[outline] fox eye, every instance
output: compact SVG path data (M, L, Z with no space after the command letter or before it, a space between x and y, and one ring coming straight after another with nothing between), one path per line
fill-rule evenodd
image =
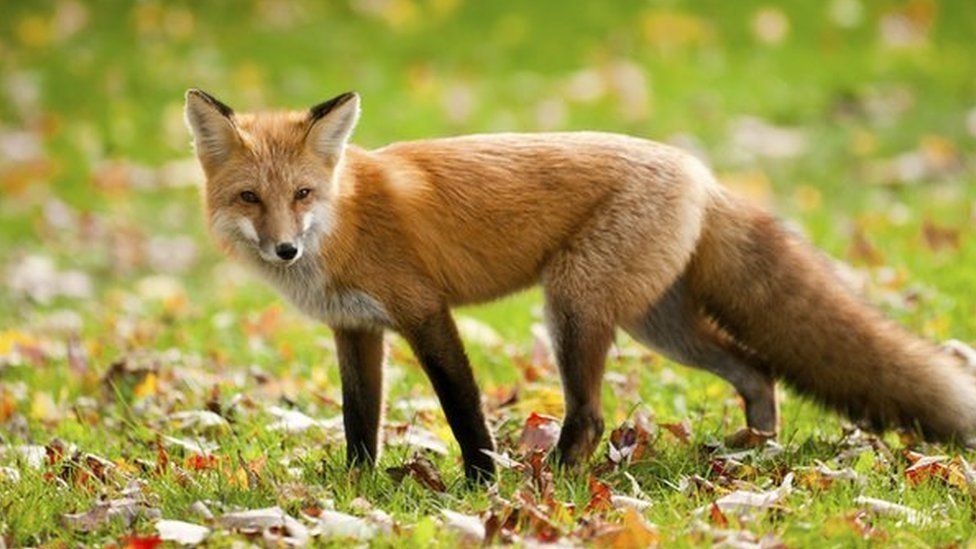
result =
M240 193L240 197L244 202L254 204L260 203L260 199L254 192L250 191L244 191Z
M296 200L301 200L307 197L311 194L311 189L307 188L302 188L296 191L294 196Z

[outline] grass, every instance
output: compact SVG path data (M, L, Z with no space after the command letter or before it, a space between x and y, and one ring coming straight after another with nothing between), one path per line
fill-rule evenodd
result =
M765 44L753 28L766 5L758 2L634 2L532 3L396 0L386 3L326 3L50 2L0 3L0 137L0 265L7 275L30 256L49 257L59 270L77 269L93 282L90 297L32 300L8 282L0 290L0 354L9 357L16 344L37 352L10 366L0 360L0 447L49 443L54 436L111 461L126 475L146 480L145 492L165 518L195 520L189 505L207 499L215 511L281 505L295 516L311 502L330 498L339 510L361 514L358 496L392 515L402 529L377 544L451 545L435 519L441 507L476 514L492 506L489 495L463 486L457 448L435 461L450 489L438 495L409 480L397 485L382 469L403 463L412 450L389 446L377 473L349 474L342 464L343 443L321 430L293 436L271 430L267 406L279 404L321 419L338 415L339 384L327 329L301 317L260 282L224 262L205 234L193 172L179 171L190 150L180 116L183 90L201 86L240 110L273 106L306 107L352 87L362 93L365 110L355 140L366 147L412 138L496 130L600 129L695 145L728 185L765 203L801 227L817 245L865 275L867 297L903 323L933 339L976 340L976 174L973 170L976 55L972 43L976 7L965 1L788 3L765 17L785 16L789 27L779 43ZM844 447L841 419L786 392L783 403L782 454L747 457L742 481L767 489L790 471L823 461L857 470L864 483L836 482L824 489L801 481L779 510L732 522L729 527L775 537L790 545L866 545L879 539L900 545L946 545L976 538L973 494L938 481L907 483L900 450L908 446L927 454L976 455L955 447L921 445L885 435L897 458L887 465L871 450L856 452L849 460L831 461ZM627 468L653 505L643 513L670 546L697 545L712 540L695 526L694 510L715 500L716 494L689 495L675 488L693 474L718 482L707 447L743 425L733 390L714 377L667 362L622 338L608 370L630 382L605 386L607 425L615 427L643 405L661 422L690 420L694 433L690 445L664 434L654 443L653 459ZM30 468L7 452L0 463L19 471L20 481L0 480L0 533L10 545L107 544L154 527L147 517L81 534L61 527L61 514L86 511L96 499L118 495L121 482L52 481L60 467ZM560 415L556 374L527 384L522 365L531 356L539 296L532 292L458 312L491 326L505 343L496 347L469 336L469 351L490 404L520 385L517 405L494 414L500 441L513 440L531 410ZM173 411L200 409L215 401L234 421L210 438L219 445L220 465L183 475L141 471L139 461L157 464L159 435L189 436L166 418ZM440 412L397 407L432 394L403 344L394 338L388 375L388 423L417 423L452 441ZM744 154L733 130L745 115L799 130L807 141L800 154L778 159ZM937 518L922 527L884 516L869 519L885 535L867 541L850 523L860 495L899 502ZM590 498L586 473L557 473L557 499L585 507ZM920 42L898 48L881 29L904 20L921 34ZM892 159L909 153L927 168L910 184ZM519 474L505 471L498 492L509 499L523 485ZM619 470L601 476L617 493L631 493L630 480ZM844 28L828 15L845 7L860 14L856 26ZM103 382L113 362L149 365ZM190 245L196 257L171 273L163 270ZM191 453L167 447L170 463L185 468ZM70 342L87 358L72 362L65 352ZM216 533L213 544L231 544L231 534ZM14 137L37 143L39 151L14 144Z

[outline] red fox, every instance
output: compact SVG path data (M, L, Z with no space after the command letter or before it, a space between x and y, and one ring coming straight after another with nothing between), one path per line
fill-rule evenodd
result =
M382 404L383 332L390 329L403 335L430 380L461 450L468 478L486 480L494 474L492 437L483 414L479 391L450 311L453 306L488 301L535 284L543 286L546 319L562 381L566 411L555 455L568 466L588 460L602 436L601 384L605 359L617 328L679 363L704 369L729 381L743 398L748 426L775 433L778 423L774 381L782 379L801 392L876 429L897 426L916 428L929 438L965 441L976 435L976 374L959 360L888 320L848 291L824 258L770 215L726 192L698 160L676 148L634 137L595 132L479 135L399 143L368 151L348 143L359 116L359 96L347 92L306 111L239 114L203 91L192 89L186 95L186 118L206 178L205 202L211 232L229 254L249 264L301 310L333 328L340 367L347 457L350 464L374 464Z

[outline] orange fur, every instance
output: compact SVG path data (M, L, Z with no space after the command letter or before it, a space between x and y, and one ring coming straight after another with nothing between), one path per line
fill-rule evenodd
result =
M358 115L358 98L348 93L305 113L235 114L205 93L189 93L187 115L207 177L206 200L214 235L236 256L251 263L299 307L339 330L349 350L343 368L376 368L375 340L358 334L390 328L406 335L435 384L469 464L479 461L477 449L490 447L480 412L466 418L451 391L476 392L447 309L493 299L535 284L542 284L566 394L567 414L559 449L571 463L589 456L603 429L598 392L605 354L617 325L678 360L713 371L734 383L747 401L749 425L775 431L777 422L773 378L782 378L826 404L879 425L918 425L932 437L969 437L976 431L976 381L931 345L911 336L851 296L801 240L782 230L772 218L730 197L697 160L676 148L636 138L602 133L498 134L398 143L371 152L345 143ZM292 262L277 261L271 249L282 240L309 247L307 253ZM368 427L359 433L370 459L375 458ZM372 404L350 404L352 411L373 418ZM370 374L372 386L349 394L374 394L379 374ZM244 190L259 194L260 204L241 202ZM294 199L297 187L310 189L308 199ZM465 429L478 431L471 441L461 440Z

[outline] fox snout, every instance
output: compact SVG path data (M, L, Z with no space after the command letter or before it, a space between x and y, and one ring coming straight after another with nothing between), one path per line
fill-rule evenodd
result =
M245 213L231 209L217 210L211 220L211 228L221 241L232 245L241 254L254 256L264 262L274 265L287 266L302 258L307 249L316 247L324 232L329 227L321 206L304 213L293 223L285 223L273 225L261 217L255 218Z
M311 243L305 241L316 236L310 231L312 214L308 213L301 221L301 226L292 230L290 226L285 230L273 230L265 225L260 224L256 227L248 218L242 218L237 225L238 232L255 247L262 260L274 264L290 264L301 258L307 245Z
M301 248L290 242L283 242L276 245L275 250L277 256L282 260L289 261L297 258L302 252Z

